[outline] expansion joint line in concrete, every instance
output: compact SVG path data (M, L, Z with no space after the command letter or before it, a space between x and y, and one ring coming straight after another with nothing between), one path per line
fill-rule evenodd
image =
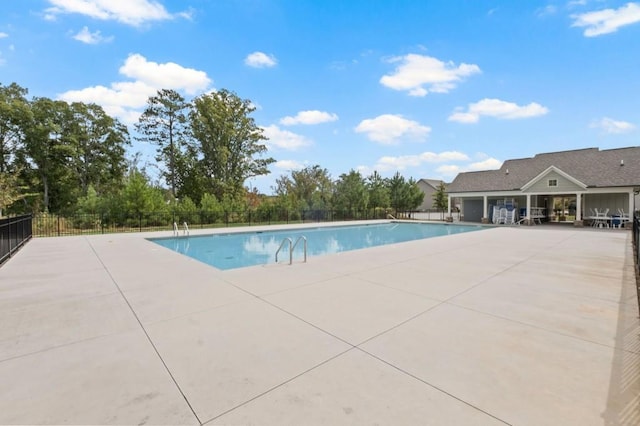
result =
M203 424L180 386L168 367L168 366L157 348L143 324L124 293L111 273L98 254L88 238L84 237L87 243L96 257L115 286L138 323L146 338L160 360L166 371L185 401L200 426Z
M406 375L458 401L478 411L483 413L488 416L507 425L512 425L504 420L480 408L433 384L401 368L359 347L355 349L357 349L377 360Z

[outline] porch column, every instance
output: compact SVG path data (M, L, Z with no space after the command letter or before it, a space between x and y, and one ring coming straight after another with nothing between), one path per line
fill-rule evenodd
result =
M526 199L526 221L527 225L531 225L532 224L531 219L531 195L528 193L527 192Z
M451 197L452 196L448 195L448 202L447 217L451 217Z
M581 221L582 220L581 213L582 206L581 205L581 195L583 195L579 193L577 194L576 195L576 216L575 220L577 221Z
M483 196L483 218L488 220L489 219L488 208L488 198L485 194L485 196Z
M633 190L629 192L629 201L628 214L630 219L633 220L634 214L635 214L634 209L635 204L634 201L635 194Z

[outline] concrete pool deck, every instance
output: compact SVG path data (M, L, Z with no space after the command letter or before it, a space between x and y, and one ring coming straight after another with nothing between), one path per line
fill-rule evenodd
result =
M152 236L170 236L171 232L33 239L0 269L0 424L183 424L338 425L342 424L543 425L640 425L640 334L630 231L511 226L312 258L306 263L282 264L221 271L144 240Z

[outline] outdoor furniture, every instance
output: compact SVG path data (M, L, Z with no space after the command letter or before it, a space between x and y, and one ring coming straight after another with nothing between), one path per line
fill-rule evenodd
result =
M592 210L595 215L588 217L592 222L592 227L603 228L609 228L610 226L611 217L608 217L609 207L602 211L596 208Z
M621 216L617 215L615 215L611 217L611 224L612 228L620 228L622 227L622 223Z
M546 218L545 212L545 208L543 207L531 207L531 213L530 217L534 222L535 223L541 224L542 222L542 218Z
M630 218L628 214L623 211L625 210L621 209L618 209L618 212L620 216L621 226L626 226L626 223L630 222Z
M507 219L507 212L506 208L501 208L497 209L497 215L494 214L494 223L499 224L505 224Z

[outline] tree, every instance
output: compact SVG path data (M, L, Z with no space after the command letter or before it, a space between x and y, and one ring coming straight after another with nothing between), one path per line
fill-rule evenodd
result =
M86 196L89 187L93 186L97 193L104 193L115 187L119 187L126 172L125 146L130 143L127 128L117 120L106 114L102 107L95 104L73 103L69 106L71 116L62 130L63 133L73 146L74 150L70 165L75 172L82 196Z
M388 207L390 204L390 198L389 189L386 185L385 180L379 175L377 171L374 171L367 179L367 183L366 183L368 191L369 205L375 209L379 207L384 208Z
M14 202L24 198L24 195L20 193L20 188L18 182L18 177L19 171L14 173L0 172L0 219L3 215L3 210L12 205Z
M286 197L292 205L291 207L301 209L324 209L330 207L333 190L333 183L327 169L324 169L317 165L306 167L300 170L292 170L291 177L283 176L276 180L276 184L275 193L280 197Z
M31 115L29 104L26 98L28 91L15 83L5 86L0 83L0 173L7 173L10 169L11 162L15 155L17 149L24 139L24 131L30 121Z
M272 158L260 158L267 150L266 146L260 142L267 139L250 115L256 109L250 101L241 99L235 94L223 89L214 93L202 95L194 100L190 116L192 133L198 145L198 151L201 156L200 169L209 185L209 192L222 201L224 196L241 197L244 192L244 183L248 178L269 174L268 165L276 161Z
M425 194L420 188L417 181L414 178L410 177L408 181L406 186L407 206L407 210L413 210L417 208L423 202Z
M407 181L397 171L394 176L386 181L390 196L391 206L397 211L405 211L414 209L421 204L424 198L424 194L420 189L415 180L411 178Z
M166 168L162 171L162 175L170 187L172 195L176 199L181 172L185 172L180 166L185 164L180 158L186 154L190 139L190 129L188 119L190 106L180 94L173 90L163 89L158 91L156 96L150 97L147 102L147 107L140 117L135 127L140 134L136 139L144 142L148 142L157 145L157 161L165 164Z
M333 198L333 206L337 209L345 210L350 212L356 209L362 210L366 209L368 201L368 194L364 178L361 176L360 172L351 169L348 174L342 174L336 182Z
M162 210L165 204L161 190L150 185L149 179L143 170L135 168L129 171L122 194L123 205L126 212L134 213L138 216L142 216L146 213L155 212Z
M70 203L74 190L73 185L68 185L72 174L68 167L69 158L73 157L73 150L66 135L62 133L68 115L69 105L63 101L56 101L46 98L35 98L31 103L32 116L29 124L25 131L24 145L19 154L21 160L25 166L34 166L36 174L41 184L43 208L48 212L51 206L55 212L63 206ZM51 194L55 194L53 206L50 199Z
M436 190L432 195L433 204L437 209L441 211L442 215L442 219L444 220L444 212L448 207L448 198L445 184L441 181Z

